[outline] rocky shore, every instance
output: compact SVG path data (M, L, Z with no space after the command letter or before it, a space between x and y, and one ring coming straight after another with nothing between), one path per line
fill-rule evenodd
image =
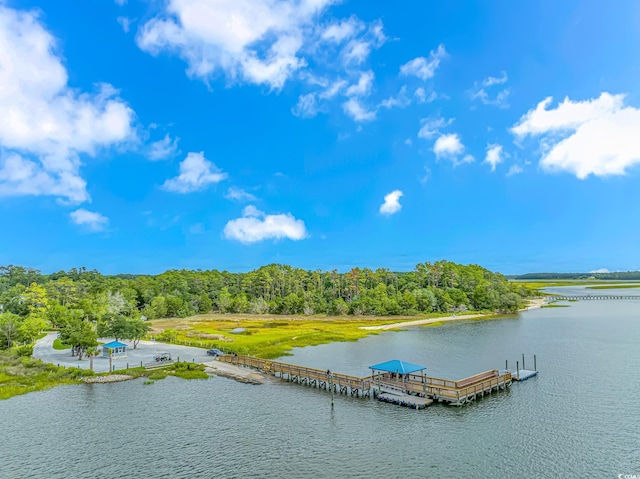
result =
M240 367L230 364L217 361L211 361L206 363L202 363L206 366L205 372L215 375L232 379L242 383L253 384L261 384L273 378L263 373L245 368Z
M112 374L112 375L89 377L83 379L85 383L108 383L119 382L128 380L133 379L133 376L121 374Z

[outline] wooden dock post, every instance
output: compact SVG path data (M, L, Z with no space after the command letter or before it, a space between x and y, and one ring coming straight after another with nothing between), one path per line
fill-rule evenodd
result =
M526 355L522 354L522 360L523 368L522 368L523 370L526 369L525 364L525 356Z
M518 380L520 379L519 370L519 363L517 360L516 364L517 364L516 370L517 374L517 378Z
M508 360L505 360L505 370L508 370Z
M533 357L534 361L534 371L537 371L536 359L536 355L534 353Z
M333 410L334 404L334 390L333 379L331 374L329 374L329 385L331 397L331 407Z

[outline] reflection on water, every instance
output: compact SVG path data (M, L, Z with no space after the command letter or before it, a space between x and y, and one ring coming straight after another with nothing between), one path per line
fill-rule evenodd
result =
M0 414L4 441L0 453L0 478L64 478L100 475L122 478L265 477L334 477L339 475L405 477L609 477L640 473L640 384L637 373L640 362L640 301L582 301L565 308L542 309L498 320L473 321L384 333L353 343L339 343L301 349L286 361L365 376L369 365L395 358L426 365L431 376L458 378L492 368L503 368L505 359L514 365L524 352L529 362L535 352L541 376L462 408L436 405L419 412L367 399L336 396L332 410L328 393L289 383L256 386L241 384L220 377L204 381L186 381L170 378L145 386L140 380L116 384L61 387L0 402Z

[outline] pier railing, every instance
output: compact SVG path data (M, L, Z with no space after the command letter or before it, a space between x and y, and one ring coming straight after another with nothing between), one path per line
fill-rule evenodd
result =
M327 389L331 384L336 389L346 393L348 389L353 395L360 392L371 390L371 381L369 377L360 377L313 368L296 365L288 363L252 357L248 356L224 355L219 358L220 361L237 365L254 368L275 376L297 382L315 385Z

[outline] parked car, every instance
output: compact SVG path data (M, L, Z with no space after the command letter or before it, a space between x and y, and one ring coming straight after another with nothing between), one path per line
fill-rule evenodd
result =
M167 362L172 360L171 354L169 353L159 353L154 357L154 361L157 362Z
M224 354L221 350L217 349L211 349L207 350L207 355L218 357L224 355Z

